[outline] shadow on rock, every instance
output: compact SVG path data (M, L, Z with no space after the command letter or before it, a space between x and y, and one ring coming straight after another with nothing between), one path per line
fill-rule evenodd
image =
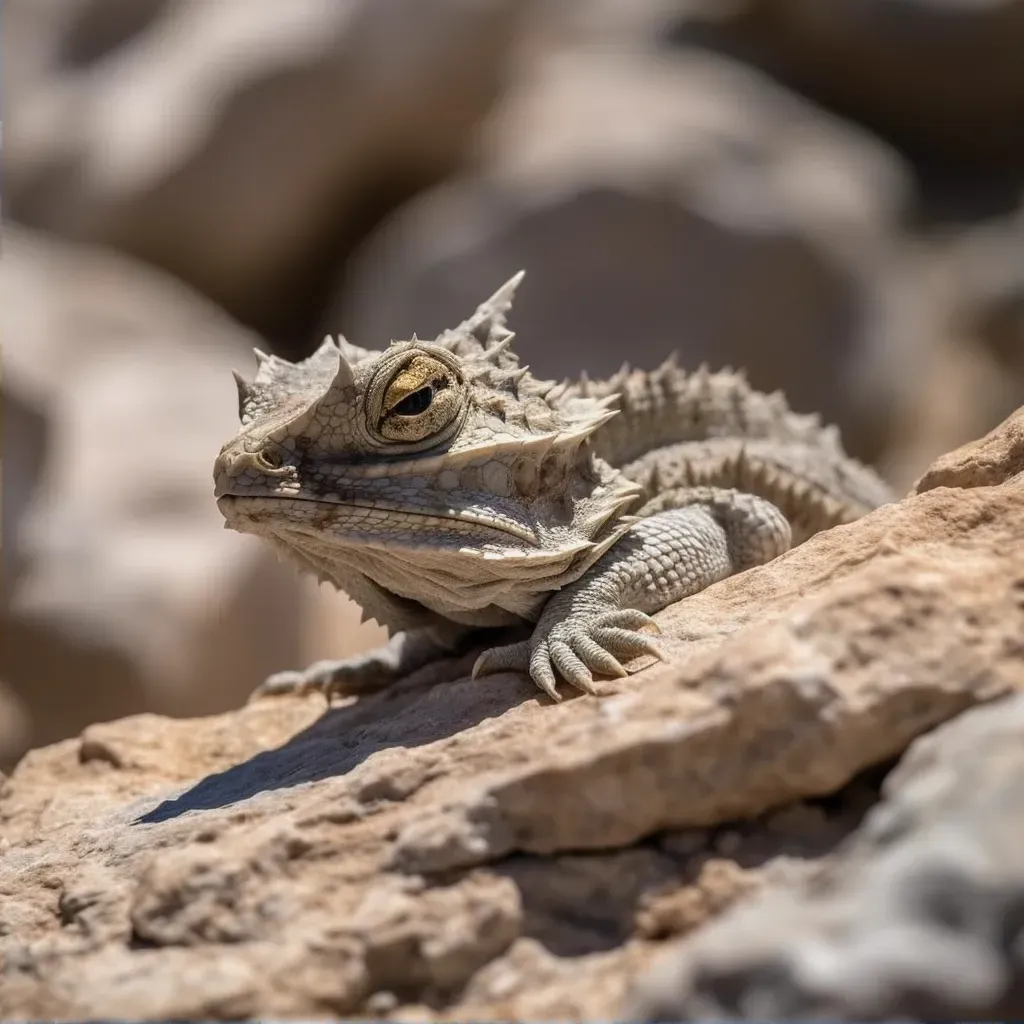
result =
M390 747L417 747L445 739L503 713L540 693L526 677L508 675L488 677L486 681L472 682L467 677L477 651L464 658L442 661L427 667L381 693L359 699L352 704L327 710L323 716L276 749L264 751L240 764L204 778L180 796L163 802L133 823L152 824L171 820L191 811L219 809L271 790L289 788L349 773L374 753Z

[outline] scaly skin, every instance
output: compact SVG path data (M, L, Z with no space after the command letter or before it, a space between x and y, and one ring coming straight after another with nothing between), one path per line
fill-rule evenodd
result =
M299 565L348 593L393 636L387 646L363 656L272 676L257 692L368 692L440 657L472 648L489 628L498 644L479 655L473 675L521 669L556 700L558 676L590 693L596 676L624 676L621 660L656 652L652 613L729 575L769 560L817 531L858 517L891 497L875 473L845 455L835 429L790 411L781 395L761 395L733 371L684 373L671 360L651 373L625 369L606 382L537 380L518 364L505 323L520 273L477 309L470 319L431 342L400 341L380 353L328 338L310 358L295 364L257 352L260 367L251 385L237 376L241 430L221 451L215 465L216 496L229 528L262 536Z

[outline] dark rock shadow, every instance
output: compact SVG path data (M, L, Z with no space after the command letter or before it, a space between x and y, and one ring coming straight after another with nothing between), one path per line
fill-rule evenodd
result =
M359 698L351 704L326 710L323 716L276 749L264 751L224 771L203 778L180 796L167 800L135 820L132 824L153 824L169 821L189 812L223 808L264 792L287 788L347 774L374 753L390 747L418 747L449 737L489 718L493 718L532 698L547 699L526 676L502 674L471 682L468 676L478 650L463 657L433 663L381 692Z
M892 764L867 769L834 794L821 798L799 801L752 821L727 823L719 827L662 833L626 849L572 853L550 857L516 854L489 869L512 880L519 890L524 914L523 934L537 941L556 957L571 958L618 949L639 935L656 941L677 938L688 919L717 916L711 905L700 911L700 905L721 898L718 866L724 861L732 865L730 873L758 872L777 860L790 877L807 877L860 827L865 814L878 801L880 782ZM737 882L737 896L744 898Z

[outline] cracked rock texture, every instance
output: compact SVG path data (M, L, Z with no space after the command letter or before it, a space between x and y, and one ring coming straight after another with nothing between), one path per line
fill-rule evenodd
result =
M27 754L0 790L0 1006L11 1016L164 1019L369 1013L397 1018L611 1018L638 991L666 941L685 935L714 945L718 915L744 902L755 915L758 890L784 893L829 877L850 912L849 948L870 951L872 936L928 933L937 966L957 942L993 970L978 982L990 992L1010 960L994 922L1020 921L1019 837L1009 773L1020 772L1018 706L1003 703L1001 739L986 732L985 716L958 718L977 705L1005 699L1024 685L1023 409L986 438L939 461L908 499L818 537L774 562L719 584L659 614L670 660L606 687L606 695L549 704L526 679L505 675L473 683L466 677L472 657L428 667L389 691L326 711L318 698L265 699L229 714L184 722L147 715L87 728L80 736ZM891 886L908 870L902 850L957 881L953 936L938 931L941 899L923 876L919 900L877 916L844 873L851 858ZM849 973L834 972L821 1000L883 978L892 982L863 1013L906 1011L899 965L850 956ZM741 1013L761 1014L804 978L755 970ZM819 912L770 895L791 909L793 947L812 942ZM859 834L884 772L922 735L956 718L956 725L913 747ZM935 1016L964 1005L952 982L923 1004ZM737 971L769 954L756 934L726 967ZM688 972L677 961L668 973L670 998L686 999ZM928 778L954 771L944 790Z

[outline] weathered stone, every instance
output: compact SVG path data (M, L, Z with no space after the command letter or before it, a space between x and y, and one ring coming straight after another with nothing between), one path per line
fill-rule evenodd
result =
M541 376L607 375L627 357L633 365L653 366L676 350L685 364L742 365L759 389L783 388L795 409L818 411L840 426L851 451L872 459L885 441L888 415L915 378L914 354L923 337L912 289L900 289L906 270L894 233L909 188L903 167L887 149L737 64L691 51L683 57L598 48L551 54L527 70L484 127L480 172L458 177L404 206L365 246L346 273L344 293L324 325L368 346L413 333L428 337L462 319L477 300L521 267L530 272L516 299L517 352Z
M724 581L658 615L669 662L604 685L609 694L549 704L529 681L509 674L474 682L465 677L473 656L425 668L389 690L326 711L317 698L260 700L228 714L188 722L144 716L89 728L81 737L28 753L0 791L0 1004L22 1016L168 1018L376 1013L397 1019L607 1019L617 1013L628 981L649 965L664 939L685 933L698 942L712 918L751 901L764 886L804 884L860 821L880 773L918 737L975 705L1008 696L1024 680L1024 477L1013 467L1023 410L985 442L986 472L952 477L976 486L936 486L826 534L758 569ZM977 752L992 750L951 793L974 792L969 818L955 820L967 843L992 835L994 864L1014 845L984 823L1001 799L1002 743L978 742ZM964 451L946 462L978 463L977 452Z
M303 311L313 307L318 287L358 237L394 203L449 173L462 160L473 130L502 83L508 51L524 8L520 0L434 0L292 0L278 4L236 0L127 3L122 0L13 0L5 10L5 38L17 57L7 99L19 109L17 146L5 152L5 211L19 221L78 240L114 245L175 274L246 322L272 333L304 332Z
M892 1020L1015 1019L1024 1014L1024 865L1020 854L1024 823L1024 694L969 712L915 742L884 786L884 799L836 859L796 887L774 888L713 924L663 960L636 984L620 1019ZM1024 583L1017 588L1017 606L1024 609ZM1017 647L1024 665L1024 646Z
M1024 418L1019 410L983 437L937 459L916 484L914 490L919 494L938 487L970 488L995 486L1021 477L1024 472Z

